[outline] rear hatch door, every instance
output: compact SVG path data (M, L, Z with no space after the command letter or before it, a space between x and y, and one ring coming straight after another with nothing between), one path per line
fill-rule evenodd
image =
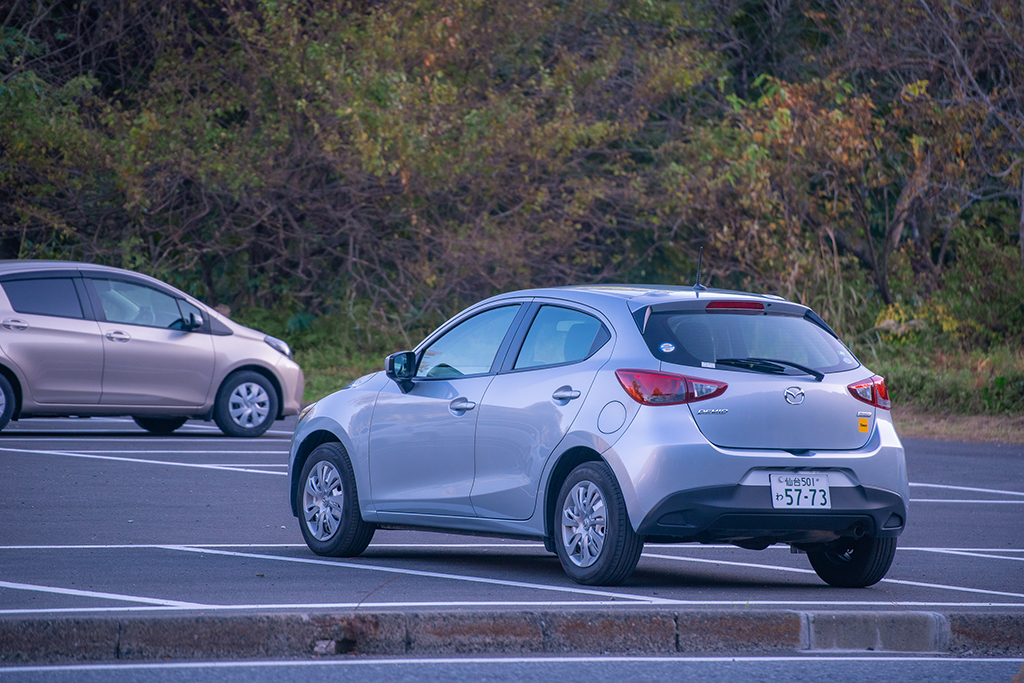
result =
M705 378L728 382L728 389L720 397L688 404L691 412L700 430L711 443L725 448L804 450L853 450L865 446L874 425L875 407L853 398L846 385L871 375L862 368L857 371L829 374L819 383L811 377L758 375L752 372L716 371L702 373ZM686 372L683 368L666 366L666 370Z

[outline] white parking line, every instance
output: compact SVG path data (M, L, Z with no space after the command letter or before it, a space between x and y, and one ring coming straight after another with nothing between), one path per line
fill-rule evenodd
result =
M213 450L185 450L181 449L161 450L147 449L135 450L111 448L107 449L81 449L77 448L72 452L89 454L93 453L110 454L181 454L185 455L194 454L242 455L278 455L287 454L287 451L273 450L231 450L227 449Z
M444 543L402 543L372 542L369 548L446 549L478 548L525 549L538 549L544 546L541 542L512 542L508 543L490 542ZM168 544L102 544L52 545L20 545L0 546L0 550L84 550L111 549L166 549ZM963 554L972 553L1024 553L1024 548L957 548L898 546L898 552L914 551ZM190 543L187 547L200 548L306 548L306 543L216 543L204 544ZM680 544L656 546L662 550L694 551L727 550L748 553L752 551L725 544ZM789 545L777 544L765 549L790 552ZM994 557L990 555L977 555L981 557ZM644 554L651 554L649 548Z
M180 437L165 437L145 436L144 431L130 436L143 438L146 443L168 442L177 443L207 443L246 444L276 442L286 443L290 442L290 438L268 438L264 436L257 439L241 437L218 437L211 439L190 439L187 434ZM80 442L97 441L108 442L117 442L125 436L77 436L73 437L33 436L19 437L14 435L9 429L5 429L0 436L0 441L37 442L69 441Z
M813 570L790 567L785 567L761 564L699 558L652 554L645 554L646 557L696 563L702 563L749 568L765 569L795 573L808 574L816 574ZM890 583L894 584L980 594L1024 599L1024 593L1016 593L921 582L887 578L880 581L884 583Z
M672 601L655 597L568 586L556 586L550 585L428 571L349 562L237 552L181 545L160 546L165 549L214 555L327 566L422 577L518 588L596 596L618 600L622 599L652 604L666 604Z
M47 586L0 581L0 588L65 595L83 597L90 597L111 600L144 603L152 605L158 605L167 607L194 608L204 607L202 604L196 603L126 595Z
M963 499L909 499L913 503L936 503L959 504L972 504L976 505L999 504L1024 504L1024 500L995 500L981 499L977 500Z
M57 456L88 459L92 459L143 464L184 467L216 470L265 474L287 476L285 472L268 471L256 469L195 463L186 463L170 461L161 461L98 455L71 452L0 447L0 451L26 453Z
M987 493L1018 496L1024 496L1024 492L978 488L958 486L937 484L910 482L910 486L914 487L943 489L982 493Z
M934 553L961 556L991 559L1001 559L1015 561L1024 562L1024 557L1011 557L999 555L985 554L958 550L940 549L920 549L912 548L909 550L927 550Z

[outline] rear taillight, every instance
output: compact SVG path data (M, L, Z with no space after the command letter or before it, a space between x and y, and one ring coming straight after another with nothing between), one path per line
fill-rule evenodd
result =
M884 378L880 376L876 375L868 379L848 385L848 390L853 397L865 403L887 410L891 409L891 404Z
M616 375L626 392L636 401L644 405L671 405L689 403L710 399L722 395L727 388L727 383L667 373L630 369L621 369L616 371Z

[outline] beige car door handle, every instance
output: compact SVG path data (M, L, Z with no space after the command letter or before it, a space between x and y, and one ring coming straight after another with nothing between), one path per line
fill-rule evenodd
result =
M5 319L0 324L4 328L10 330L22 331L28 329L29 325L26 321L18 319Z
M116 342L126 343L131 339L130 335L124 332L120 331L112 331L106 333L105 336L108 340Z

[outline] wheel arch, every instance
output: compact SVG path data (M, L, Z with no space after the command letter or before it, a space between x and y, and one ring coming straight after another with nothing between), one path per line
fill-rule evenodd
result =
M226 383L235 375L240 372L247 371L252 371L264 376L267 380L271 382L278 399L278 414L273 417L276 420L282 419L284 407L284 396L282 386L279 380L274 373L265 366L254 364L247 364L232 369L223 379L217 389L214 395L215 399L214 406L211 411L215 409L217 396L218 398Z
M297 448L295 458L291 468L291 475L289 483L291 509L294 516L298 517L297 483L306 461L314 449L321 444L335 442L344 445L341 439L331 431L325 429L321 429L312 432L305 437Z
M596 450L585 446L575 446L562 453L552 468L548 479L544 501L544 523L545 545L553 544L555 519L558 494L565 480L574 469L585 462L606 462Z

